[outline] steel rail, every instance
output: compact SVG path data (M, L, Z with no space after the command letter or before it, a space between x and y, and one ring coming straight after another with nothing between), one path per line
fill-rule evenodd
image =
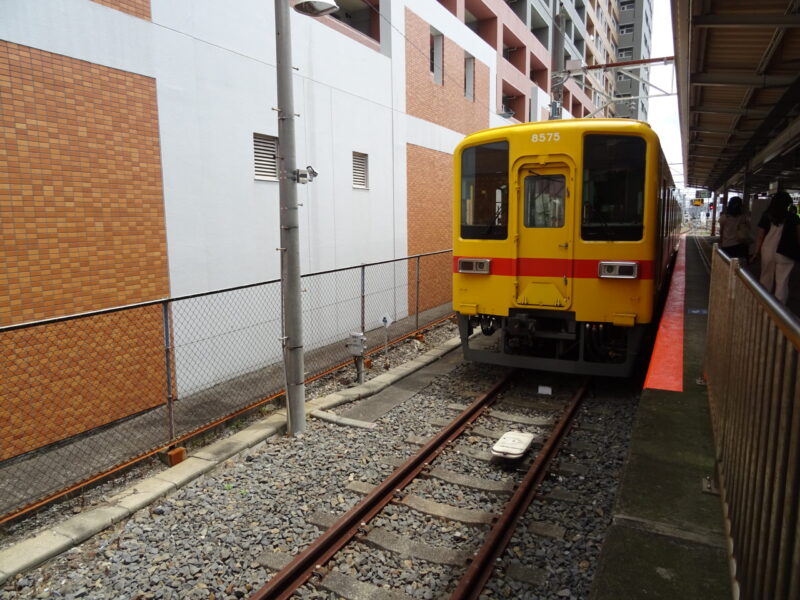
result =
M559 449L562 441L571 427L576 412L584 396L588 386L586 381L573 397L567 409L533 462L528 472L513 495L502 515L498 518L483 545L473 559L450 598L451 600L478 599L492 575L496 562L508 544L515 530L516 524L534 498L539 486L547 473L547 468Z
M467 409L454 419L430 441L367 495L362 501L341 517L323 534L251 596L250 600L281 600L289 597L323 565L344 546L408 484L441 453L449 442L456 438L490 406L499 392L507 383L514 373L510 371L483 394L474 400Z

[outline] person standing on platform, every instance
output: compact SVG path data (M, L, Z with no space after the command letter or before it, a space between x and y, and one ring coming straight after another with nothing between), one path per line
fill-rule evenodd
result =
M750 218L744 213L742 199L737 196L730 199L725 210L719 218L720 230L720 247L730 258L748 258L750 235Z
M760 252L761 256L761 266L760 283L782 303L787 304L789 279L796 261L800 260L800 217L796 214L788 211L793 202L788 192L780 191L773 195L769 205L758 223L759 230L753 260Z

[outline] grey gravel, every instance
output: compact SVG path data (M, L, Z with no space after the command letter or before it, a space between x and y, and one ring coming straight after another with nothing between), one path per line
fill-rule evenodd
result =
M628 448L630 434L638 402L639 390L633 382L598 380L593 398L585 401L578 414L576 428L571 432L567 451L555 459L585 466L582 475L550 475L543 485L542 493L546 495L556 489L562 489L579 497L581 502L550 502L534 499L525 518L557 525L564 528L563 537L538 535L525 528L517 529L503 558L504 563L518 562L529 567L543 567L547 575L545 586L535 587L501 577L491 580L481 598L568 599L589 598L592 579L606 531L611 523L613 505Z
M198 598L247 598L275 573L264 566L263 553L297 554L322 533L308 518L318 510L341 515L362 499L346 487L352 480L377 484L395 469L381 461L381 457L407 458L419 448L405 441L409 434L431 436L440 428L430 420L454 417L447 404L468 402L506 371L500 367L460 363L450 375L434 379L425 389L381 418L374 429L350 428L310 418L303 435L273 438L226 462L220 467L36 569L12 578L0 590L0 599L23 598ZM551 476L545 483L545 493L560 487L582 499L579 503L533 501L526 518L563 526L563 538L536 536L523 527L516 532L502 560L543 571L544 588L502 576L489 583L484 598L586 598L611 511L638 395L632 390L620 395L619 386L610 384L579 412L579 422L592 427L573 431L580 449L558 459L588 465L585 475ZM357 541L340 552L324 567L362 582L420 599L440 598L452 591L459 568L394 554ZM400 504L391 504L371 524L398 535L410 535L424 544L468 552L476 550L489 526L463 524L426 515ZM431 477L414 481L406 491L430 500L483 511L499 512L507 496L458 486ZM497 409L530 417L558 417L565 398L540 398L526 390L533 384L548 384L558 380L537 373L526 375L505 393L510 399ZM509 464L476 461L465 455L449 451L434 465L472 476L501 481L519 481L523 475ZM448 323L427 334L425 343L412 341L388 353L389 360L398 364L455 335L455 327ZM308 390L310 398L353 384L353 373L336 375ZM308 582L298 593L298 598L337 598L336 593ZM488 452L494 440L477 435L466 436L476 447ZM488 417L479 419L479 426L503 431L510 425ZM523 425L516 429L544 434L545 428ZM22 526L7 535L7 540L31 530ZM63 504L55 512L69 513L73 505ZM104 487L93 502L114 491Z

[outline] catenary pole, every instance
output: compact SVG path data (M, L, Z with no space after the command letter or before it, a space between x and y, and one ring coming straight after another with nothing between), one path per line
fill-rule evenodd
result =
M553 20L553 52L551 56L551 92L552 100L550 105L549 120L556 120L562 118L563 87L568 76L564 71L564 16L565 10L559 0Z
M283 342L286 383L288 419L287 429L290 435L303 432L305 427L304 351L303 344L299 241L299 221L297 197L297 182L292 71L290 13L288 0L275 0L275 21L278 107L278 129L277 162L279 175L282 309L284 313L284 337Z

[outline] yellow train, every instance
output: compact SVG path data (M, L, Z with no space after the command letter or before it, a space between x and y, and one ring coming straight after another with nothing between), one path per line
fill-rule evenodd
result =
M456 150L454 177L454 225L453 308L457 312L464 356L469 360L517 367L597 375L626 376L631 373L667 278L671 258L676 250L681 216L669 170L656 134L646 123L625 119L576 119L529 123L480 131L466 137ZM471 335L478 327L487 338Z

